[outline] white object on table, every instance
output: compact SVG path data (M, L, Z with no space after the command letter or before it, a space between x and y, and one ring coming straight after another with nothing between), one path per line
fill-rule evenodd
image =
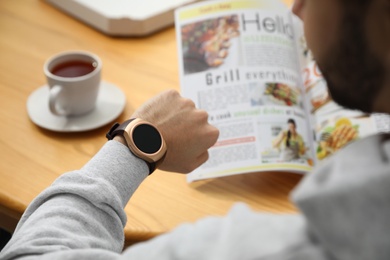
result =
M179 7L188 4L202 0L113 0L45 0L50 4L106 34L113 36L142 36L150 34L174 24L174 10Z

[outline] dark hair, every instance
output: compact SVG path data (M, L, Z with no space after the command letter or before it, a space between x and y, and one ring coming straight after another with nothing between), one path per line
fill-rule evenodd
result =
M337 44L335 43L329 47L322 60L318 60L318 65L323 75L327 82L327 86L333 101L348 109L357 109L364 112L380 112L374 110L373 104L377 98L378 93L384 88L386 74L385 63L385 59L376 53L370 43L366 30L366 25L370 6L375 1L369 0L341 0L343 10L339 28Z
M290 147L291 132L289 129L287 132L286 145L286 147ZM295 128L296 126L295 120L290 118L291 119L288 119L287 123L289 124L293 124Z
M288 119L287 123L290 124L290 123L294 125L296 128L296 125L295 120L290 118L291 119Z

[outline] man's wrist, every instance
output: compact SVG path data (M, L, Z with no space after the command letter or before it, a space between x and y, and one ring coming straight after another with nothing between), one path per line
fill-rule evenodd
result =
M116 135L113 139L114 140L121 143L126 146L127 146L127 144L124 137L120 135Z
M163 138L161 134L155 126L148 122L139 118L132 118L121 124L115 123L111 128L106 135L108 140L114 140L128 147L131 152L137 157L145 161L148 165L150 174L154 171L159 163L161 163L165 156L167 148Z

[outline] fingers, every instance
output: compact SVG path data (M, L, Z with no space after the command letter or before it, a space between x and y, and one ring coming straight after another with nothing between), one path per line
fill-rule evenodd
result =
M210 130L203 132L205 133L191 134L187 134L185 139L178 135L177 139L173 140L167 142L168 151L164 162L160 165L160 169L168 171L172 171L182 173L188 173L194 170L207 161L209 157L208 149L214 145L218 137L219 132L215 127L210 126Z
M206 152L204 152L197 157L194 157L194 160L187 163L188 164L183 164L182 168L181 168L176 172L187 174L185 173L189 173L193 171L206 162L209 158L209 153L206 149Z
M192 100L182 97L176 90L168 90L151 99L136 111L133 116L141 118L150 122L156 126L162 134L167 145L167 154L164 160L160 165L160 169L177 172L186 173L191 172L205 162L208 158L208 149L214 145L218 138L219 134L219 130L208 123L208 113L203 110L197 109L195 104Z
M215 127L207 123L207 127L206 125L204 132L205 131L203 135L205 136L204 145L203 149L208 149L214 145L218 139L219 135L219 130Z

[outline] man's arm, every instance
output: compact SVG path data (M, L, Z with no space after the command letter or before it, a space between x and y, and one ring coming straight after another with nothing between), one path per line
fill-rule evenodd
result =
M123 244L123 228L126 223L126 215L123 209L139 185L148 176L148 168L145 162L131 154L127 147L120 143L120 138L115 140L108 142L82 169L64 174L34 200L29 206L19 223L11 240L1 253L1 259L12 259L17 257L47 254L61 250L72 250L92 248L109 250L102 253L113 256L111 252L121 252ZM204 162L208 157L207 149L214 144L218 136L218 130L207 123L208 116L206 112L196 109L193 102L180 96L176 91L168 91L147 102L132 115L141 118L154 124L161 132L167 144L168 149L167 154L160 168L166 170L186 173L194 169Z
M80 170L67 173L58 178L52 185L43 192L30 204L19 223L11 240L2 252L4 259L13 259L13 257L28 255L40 255L62 250L90 248L99 248L120 253L123 246L123 228L126 222L126 215L123 209L129 198L148 174L148 169L145 163L130 154L125 146L115 141L110 141Z

